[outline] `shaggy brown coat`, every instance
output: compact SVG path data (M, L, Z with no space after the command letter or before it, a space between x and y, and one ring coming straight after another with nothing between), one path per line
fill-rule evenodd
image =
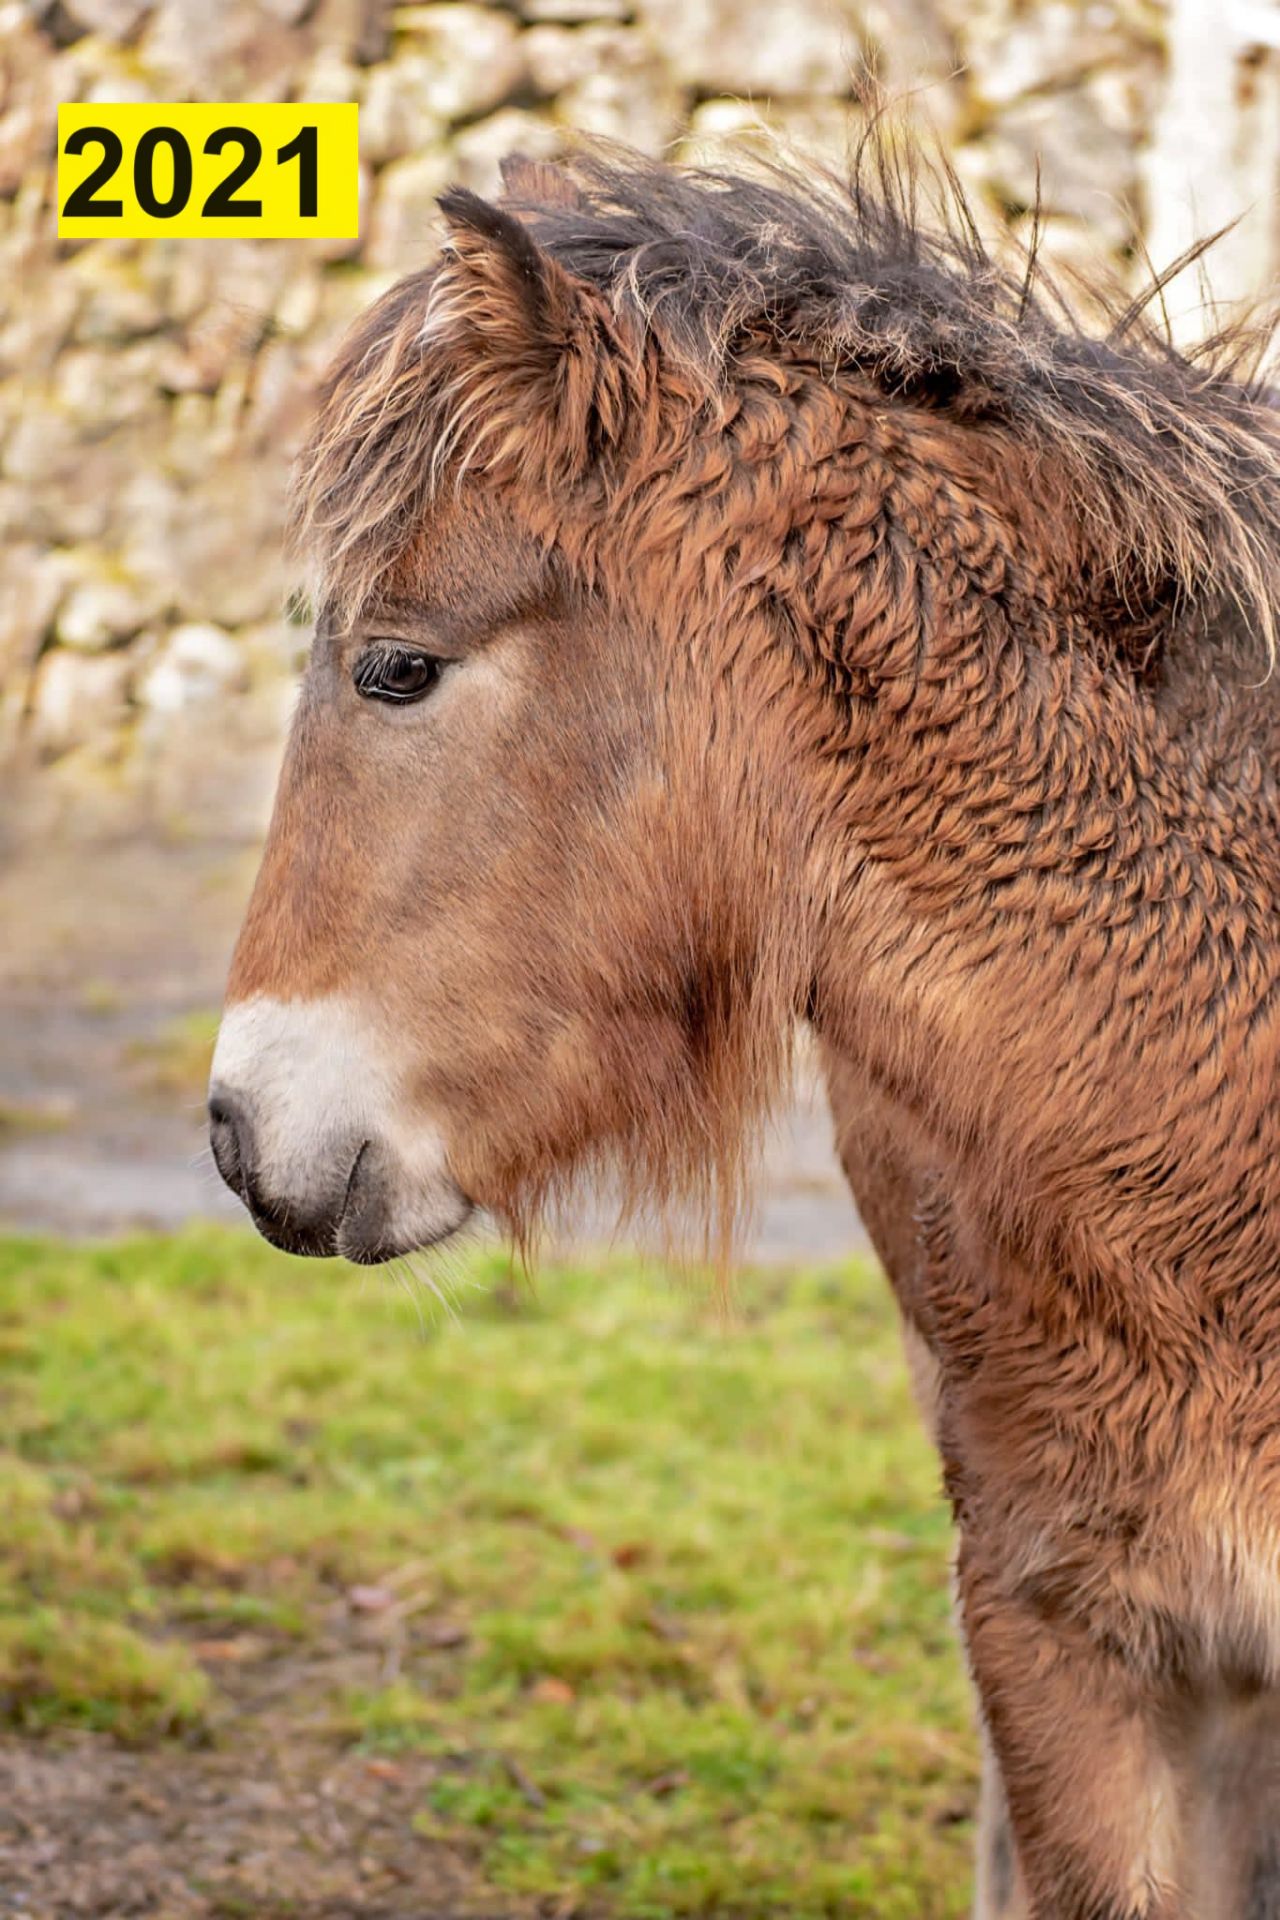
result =
M1034 272L1011 278L986 256L958 201L936 231L884 138L863 150L850 196L829 183L688 173L590 151L564 169L513 163L502 208L452 192L443 257L374 305L337 361L301 471L299 519L335 634L373 622L387 602L452 605L461 566L495 619L531 607L581 663L571 734L587 758L572 855L584 876L557 952L540 945L537 1024L477 984L472 1015L540 1038L484 1065L450 1009L452 1160L464 1188L525 1232L550 1189L591 1162L617 1164L639 1197L715 1186L723 1214L739 1199L745 1132L783 1088L794 1017L807 1017L823 1044L845 1165L916 1342L959 1528L958 1604L993 1750L983 1911L1065 1920L1261 1920L1280 1911L1280 1102L1280 853L1274 641L1280 579L1280 446L1272 413L1223 350L1195 364L1173 352L1133 309L1101 340L1082 331ZM333 976L338 905L305 957L279 917L308 830L298 792L325 772L303 740L240 953L232 993L306 993ZM523 799L564 861L560 775ZM482 924L514 946L538 927L511 868L512 927L500 936L496 892ZM371 965L376 923L342 964Z

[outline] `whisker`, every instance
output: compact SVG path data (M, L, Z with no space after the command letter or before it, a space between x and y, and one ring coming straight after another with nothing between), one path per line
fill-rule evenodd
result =
M418 1323L420 1338L425 1345L428 1335L427 1325L423 1312L420 1296L406 1268L404 1259L400 1257L385 1264L384 1270L390 1273L397 1286L413 1303Z
M413 1255L405 1255L402 1263L416 1288L429 1291L448 1318L456 1324L460 1319L452 1301L431 1272L427 1269L418 1267L415 1263Z

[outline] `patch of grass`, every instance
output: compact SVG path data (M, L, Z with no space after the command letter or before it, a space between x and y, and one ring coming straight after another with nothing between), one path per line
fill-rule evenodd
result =
M216 1010L196 1010L180 1016L164 1025L156 1034L131 1042L126 1051L136 1081L154 1093L168 1096L202 1094L207 1086L220 1017Z
M63 1131L69 1126L74 1116L74 1106L68 1099L55 1098L34 1102L20 1102L0 1097L0 1144L8 1136L54 1133Z
M104 978L89 978L82 983L79 996L80 1007L85 1013L96 1016L105 1017L119 1012L125 1003L122 991L116 983Z
M124 1624L75 1605L66 1608L34 1607L22 1614L0 1615L0 1695L8 1721L28 1731L68 1724L109 1733L130 1743L194 1729L203 1718L209 1692L206 1677L184 1648L167 1646L145 1638Z
M262 1662L313 1659L306 1722L374 1754L427 1753L434 1784L418 1818L425 1831L467 1836L495 1887L630 1920L700 1916L949 1920L965 1911L975 1766L965 1686L948 1619L947 1517L909 1396L886 1288L870 1264L741 1280L730 1325L695 1290L620 1256L598 1268L544 1271L532 1295L513 1288L505 1259L477 1252L460 1267L460 1319L418 1318L383 1276L286 1259L246 1236L204 1231L84 1249L31 1239L0 1241L0 1390L11 1447L0 1486L0 1708L22 1727L92 1726L135 1740L218 1728L242 1643ZM338 1643L372 1649L358 1670L319 1657Z

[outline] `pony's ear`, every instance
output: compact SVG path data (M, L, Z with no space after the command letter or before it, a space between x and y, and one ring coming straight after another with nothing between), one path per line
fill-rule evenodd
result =
M502 207L491 204L468 189L454 186L441 195L439 202L449 232L448 251L472 271L478 288L485 286L491 299L500 304L505 296L520 310L511 320L524 320L534 329L553 317L556 293L565 294L567 277L554 261L539 248L523 222Z
M439 200L449 233L432 291L422 340L443 360L446 383L456 398L456 421L465 421L466 448L459 449L467 464L492 467L501 454L526 466L537 451L563 469L575 469L622 433L628 355L603 292L572 274L541 245L524 221L507 208L489 203L465 188L452 188Z

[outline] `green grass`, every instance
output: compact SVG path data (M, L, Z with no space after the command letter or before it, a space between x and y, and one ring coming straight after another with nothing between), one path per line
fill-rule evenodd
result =
M135 1081L149 1092L166 1096L190 1094L202 1095L207 1086L220 1017L219 1009L191 1011L165 1023L157 1033L131 1042L125 1050L125 1058Z
M73 1116L73 1109L67 1101L55 1099L33 1102L19 1102L0 1097L0 1145L10 1136L59 1132L68 1126Z
M868 1916L875 1920L938 1920L965 1912L975 1768L966 1690L949 1623L946 1514L907 1390L888 1293L871 1265L741 1280L730 1325L696 1289L618 1257L597 1270L544 1270L530 1295L494 1254L468 1257L456 1323L437 1311L425 1326L384 1276L282 1258L250 1238L205 1231L94 1248L0 1239L0 1507L0 1714L32 1735L71 1725L135 1742L232 1739L223 1693L234 1677L208 1651L242 1635L259 1663L296 1661L332 1641L334 1618L358 1619L406 1654L356 1683L341 1663L311 1668L307 1728L390 1757L409 1748L434 1757L421 1828L467 1839L493 1886L617 1916Z

